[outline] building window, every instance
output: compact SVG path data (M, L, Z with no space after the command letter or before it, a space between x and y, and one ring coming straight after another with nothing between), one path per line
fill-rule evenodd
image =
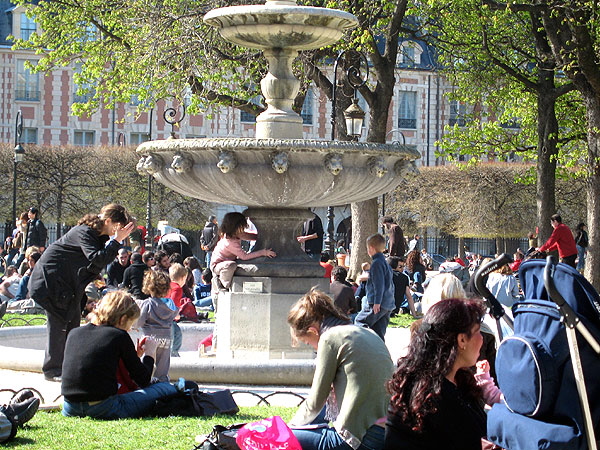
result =
M21 39L25 40L29 40L31 35L36 32L36 24L33 18L28 17L25 13L21 13L20 27L20 31Z
M246 123L255 123L256 121L256 117L254 114L243 111L240 111L240 121ZM248 104L249 103L260 106L262 105L262 101L263 99L262 95L257 95L248 101Z
M402 63L404 64L411 65L415 63L415 49L412 45L408 44L402 46Z
M20 142L22 143L29 144L37 144L38 142L37 132L37 128L23 128L23 130Z
M87 103L94 97L95 93L95 88L93 84L87 81L82 79L81 75L82 69L82 64L79 63L75 65L74 74L74 86L73 103Z
M517 118L513 118L505 122L500 123L500 126L503 128L513 129L517 129L521 128L521 123L519 119Z
M89 131L75 130L74 133L74 145L85 146L94 145L95 135L95 131Z
M450 110L449 125L454 126L455 124L461 127L465 126L466 122L465 118L466 114L466 106L464 103L453 100L450 103Z
M399 97L398 128L411 129L416 129L416 92L401 91Z
M39 101L40 97L39 84L39 77L37 73L32 73L30 69L26 66L27 60L17 60L17 70L16 91L15 95L17 100L26 101ZM30 60L29 63L35 64L36 60Z
M129 144L134 145L138 145L142 143L143 142L148 141L148 133L132 132L131 134L130 132Z
M309 88L306 93L301 111L301 115L304 125L313 125L313 118L314 96L312 91L313 90Z

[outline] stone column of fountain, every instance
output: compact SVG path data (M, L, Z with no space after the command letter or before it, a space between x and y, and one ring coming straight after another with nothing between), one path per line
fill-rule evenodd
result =
M322 266L305 255L296 240L303 222L313 216L308 207L338 205L367 200L392 190L406 173L414 169L414 161L419 156L415 149L405 146L350 142L337 142L302 139L302 118L291 109L300 84L292 72L292 63L299 50L319 48L334 43L358 23L356 17L343 11L297 5L295 1L267 0L266 4L228 7L212 10L204 18L205 22L216 27L224 38L241 46L262 49L269 65L269 71L260 84L268 108L257 118L256 138L172 139L142 143L137 150L142 156L137 168L153 175L158 181L184 194L210 201L249 206L245 213L257 227L259 238L255 248L272 248L279 256L271 260L264 258L239 264L231 292L219 295L217 321L218 335L217 356L259 359L305 357L312 355L312 349L292 349L286 318L292 304L313 285L328 291L329 280L324 279Z

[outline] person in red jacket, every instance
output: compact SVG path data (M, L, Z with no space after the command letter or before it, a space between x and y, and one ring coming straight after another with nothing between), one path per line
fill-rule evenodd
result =
M558 250L560 261L573 267L574 269L576 267L575 262L577 255L577 250L575 241L572 233L569 227L562 223L561 215L555 214L551 218L551 224L554 230L550 237L538 250L544 252Z

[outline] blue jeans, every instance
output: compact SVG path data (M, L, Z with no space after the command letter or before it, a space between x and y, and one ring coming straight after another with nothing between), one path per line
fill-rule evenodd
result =
M182 333L181 329L177 323L173 321L171 329L171 356L179 357L179 351L182 345Z
M177 393L176 387L171 384L166 382L151 385L145 388L128 393L119 395L114 395L99 403L91 405L87 402L70 402L64 399L62 414L66 416L89 417L101 419L115 419L141 417L148 413L154 405L157 399Z
M291 429L298 440L303 450L350 450L353 448L344 441L334 428L330 427L306 430L302 429ZM363 437L361 444L358 450L382 450L384 442L384 428L373 424L367 431Z
M385 342L385 336L390 319L391 310L381 309L376 315L373 311L373 305L367 304L367 306L363 305L363 307L356 317L354 323L360 326L370 328Z
M13 300L15 301L22 300L28 298L28 284L30 277L30 275L24 275L21 279L19 283L19 286L16 294Z
M585 266L585 254L586 250L585 247L581 247L580 245L576 245L577 248L578 260L576 268L579 272L579 270L583 270Z
M205 254L205 260L207 269L209 266L210 268L210 264L213 251L206 251Z
M199 307L210 307L211 311L214 311L213 303L212 301L212 297L208 296L210 297L206 297L196 300L193 302L194 306Z

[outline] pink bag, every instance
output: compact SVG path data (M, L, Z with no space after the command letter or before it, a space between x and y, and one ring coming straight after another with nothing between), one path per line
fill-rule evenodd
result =
M280 416L274 416L262 420L258 422L248 423L239 430L235 441L242 450L302 450L300 444L294 434Z

